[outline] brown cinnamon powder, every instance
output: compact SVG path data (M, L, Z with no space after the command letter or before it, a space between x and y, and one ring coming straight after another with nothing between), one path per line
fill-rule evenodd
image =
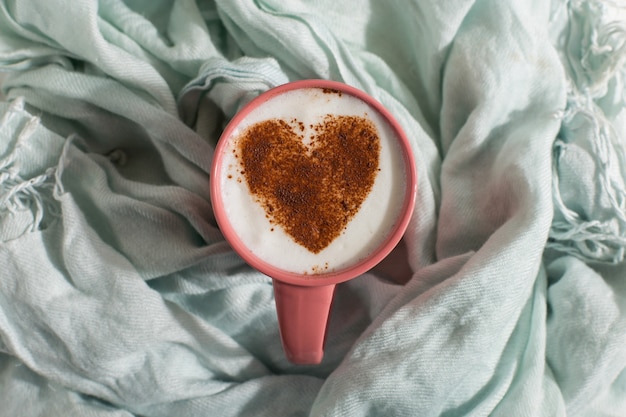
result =
M378 170L380 147L380 140L374 125L367 117L327 115L321 123L312 127L313 132L310 145L303 145L302 138L303 123L292 120L292 125L281 119L270 119L250 126L239 138L237 157L243 168L243 175L253 196L264 209L267 218L284 229L296 242L314 253L319 253L340 235L372 189Z

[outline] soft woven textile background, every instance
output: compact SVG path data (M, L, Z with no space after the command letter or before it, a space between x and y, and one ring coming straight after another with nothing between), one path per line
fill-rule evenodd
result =
M565 416L626 416L626 293L625 90L626 15L621 0L520 1L486 0L341 1L111 0L107 1L7 0L0 2L0 69L9 74L2 88L7 97L0 107L0 416ZM324 363L313 368L288 364L280 346L270 280L246 266L228 247L214 223L208 190L212 150L225 123L250 99L273 86L303 78L335 79L361 88L386 105L408 132L417 160L419 183L416 209L400 254L413 272L393 279L375 271L338 286Z

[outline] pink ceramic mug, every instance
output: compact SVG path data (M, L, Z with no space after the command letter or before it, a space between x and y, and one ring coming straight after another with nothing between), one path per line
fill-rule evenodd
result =
M223 132L215 151L211 175L211 198L216 219L223 234L235 251L251 266L272 278L280 332L284 350L289 360L298 364L316 364L322 362L327 325L336 284L355 278L371 269L390 253L400 240L407 226L414 208L417 186L415 163L409 142L397 121L382 105L364 92L339 82L320 80L305 80L288 83L265 92L246 105L231 121ZM386 124L397 147L403 167L402 176L397 185L402 196L397 202L397 214L380 242L364 256L349 265L327 270L323 268L314 273L301 273L278 266L260 256L251 249L234 226L233 215L229 213L225 181L226 171L225 160L229 154L235 152L229 145L241 132L240 124L251 114L273 99L286 93L303 89L315 89L343 94L360 100ZM247 180L239 178L240 183Z

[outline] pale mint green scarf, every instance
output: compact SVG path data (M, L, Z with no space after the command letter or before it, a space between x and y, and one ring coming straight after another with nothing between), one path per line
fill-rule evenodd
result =
M285 1L104 0L100 1L8 0L0 2L0 70L7 73L0 105L0 416L174 416L626 416L626 6L618 0ZM407 130L417 160L419 184L415 213L404 239L412 272L401 285L374 271L338 287L323 364L301 368L286 362L280 343L270 280L246 266L227 246L214 222L209 195L209 172L214 146L226 122L250 99L276 85L303 78L333 79L361 88L382 102Z

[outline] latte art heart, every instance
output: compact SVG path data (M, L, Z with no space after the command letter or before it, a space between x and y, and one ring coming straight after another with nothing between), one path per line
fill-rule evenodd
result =
M327 115L319 124L306 127L296 120L269 119L249 126L240 136L236 156L242 168L241 172L254 199L262 206L269 221L273 224L280 227L300 245L313 253L318 253L332 243L342 232L357 212L371 191L379 169L380 141L375 125L366 117Z

